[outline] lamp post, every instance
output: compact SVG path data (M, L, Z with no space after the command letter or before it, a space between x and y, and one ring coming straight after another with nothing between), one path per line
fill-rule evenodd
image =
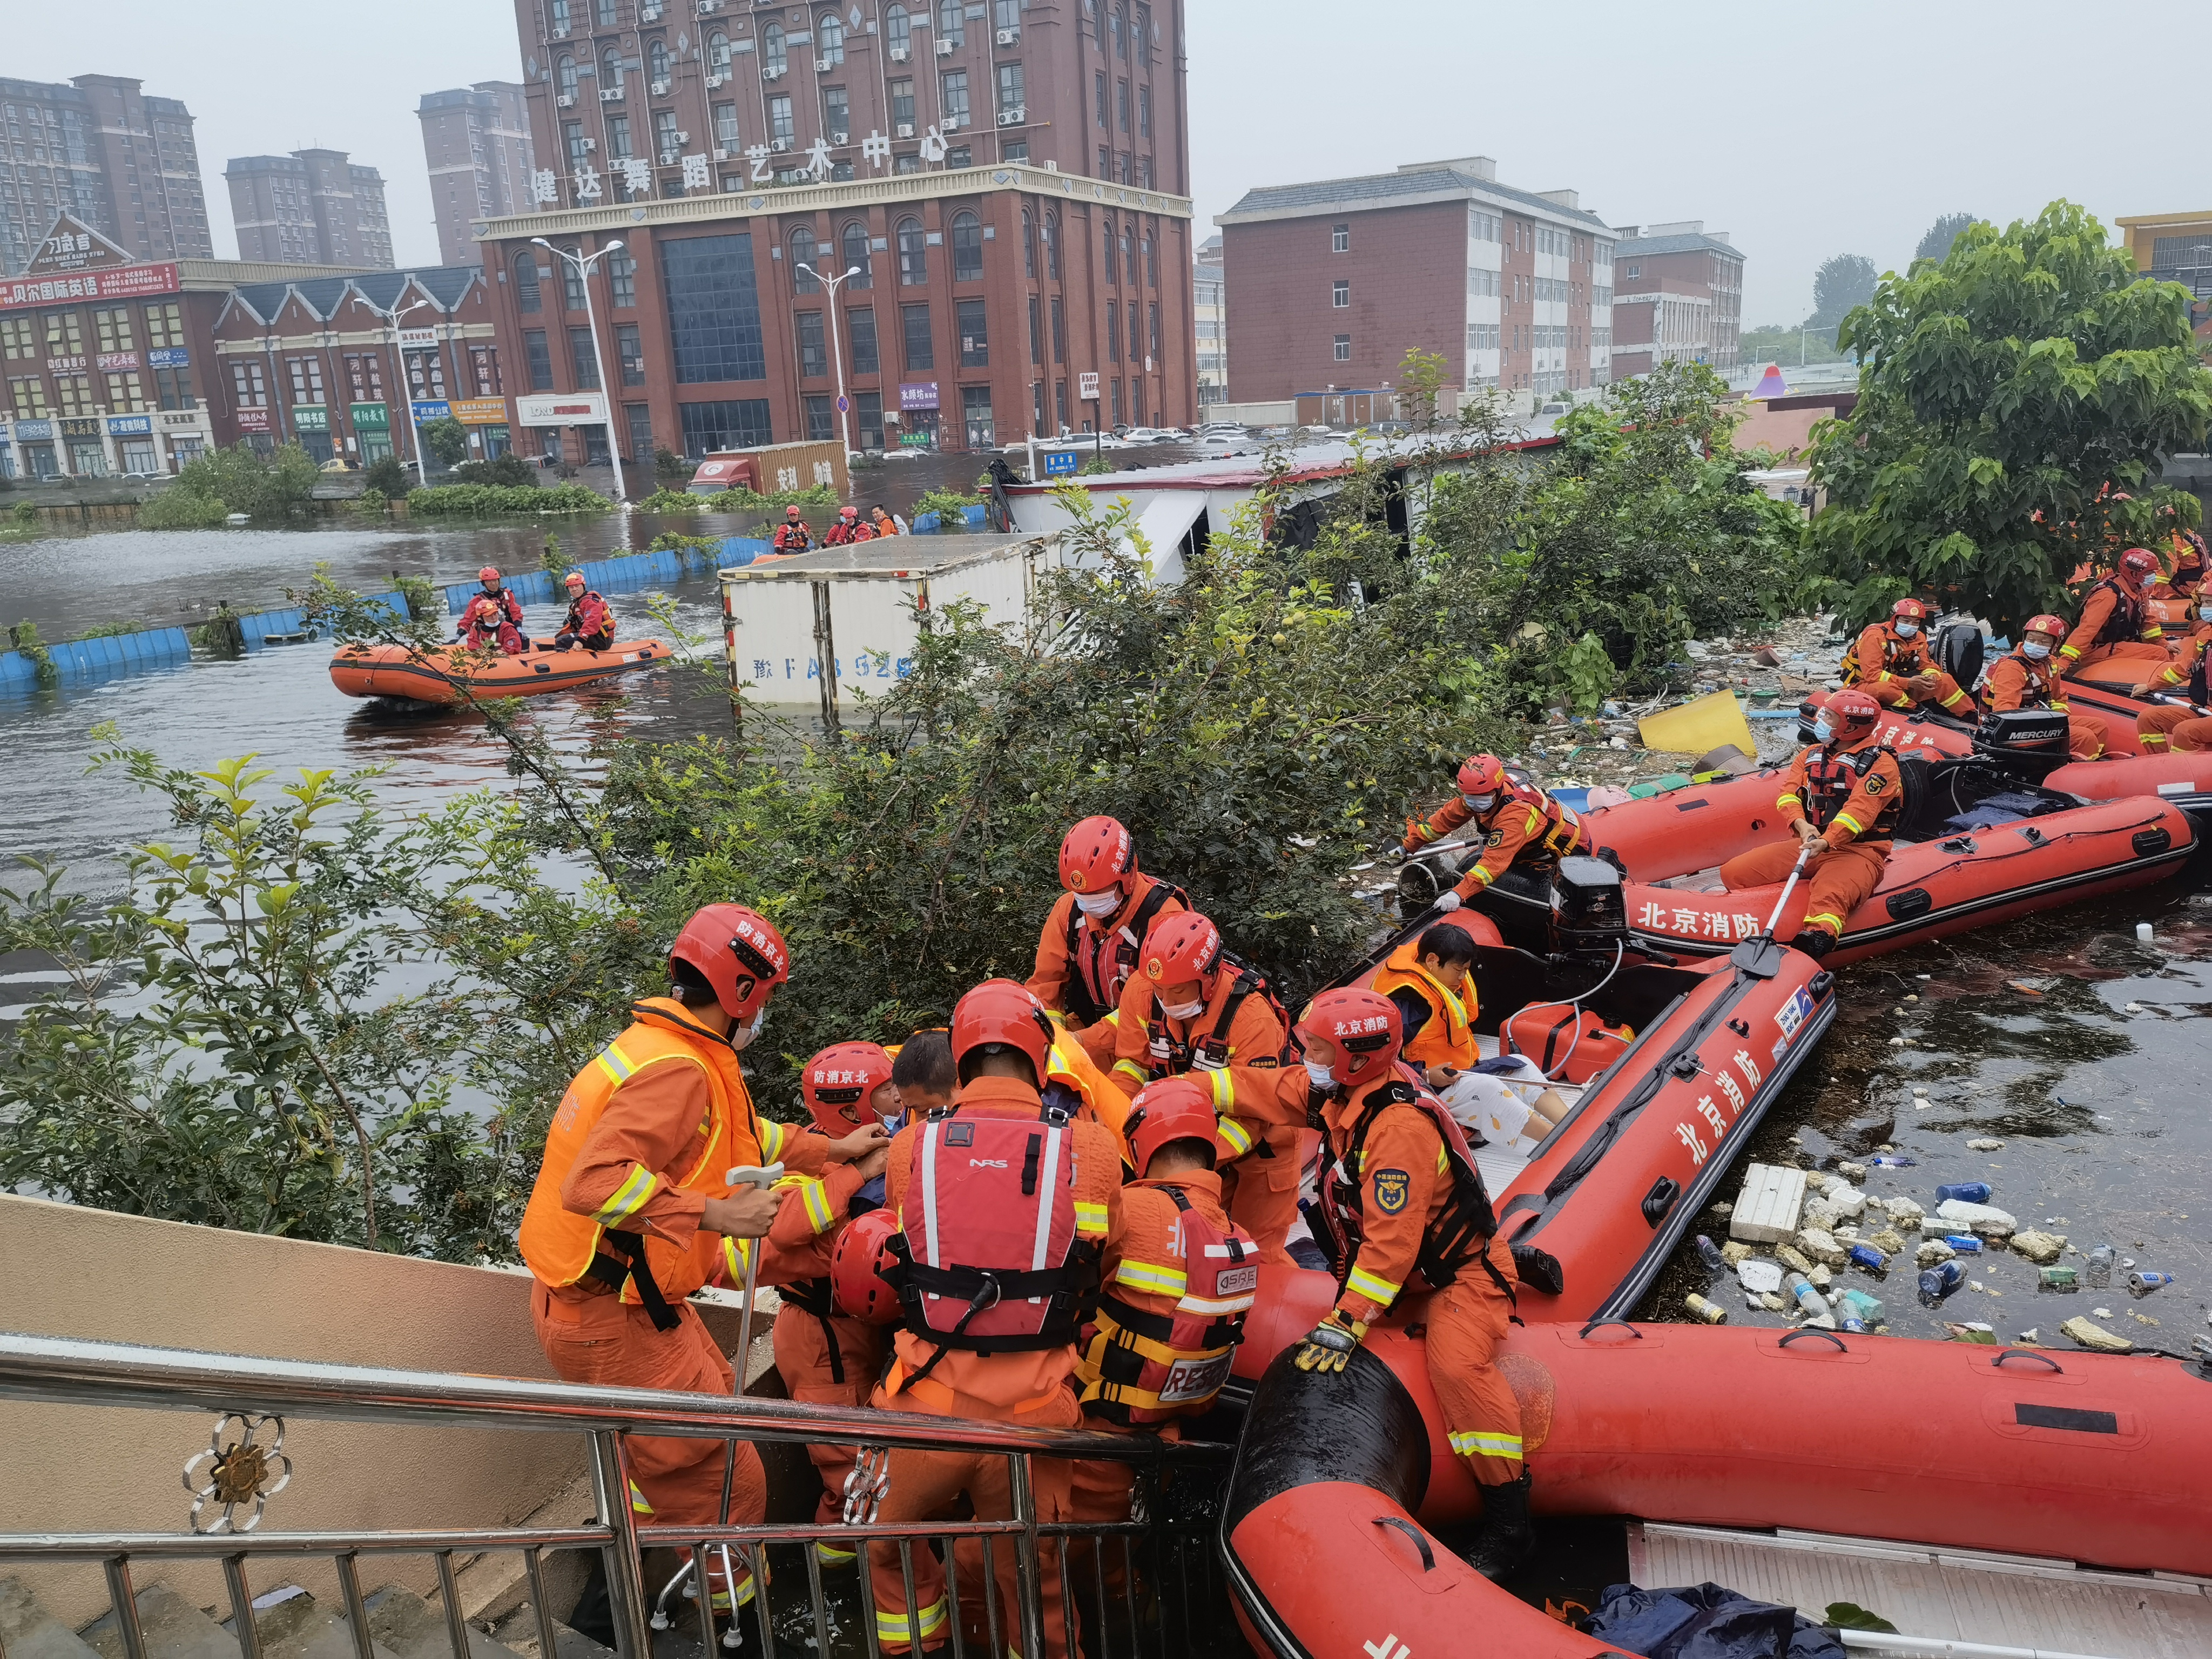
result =
M395 357L396 380L398 386L407 396L410 410L409 428L415 449L419 485L427 489L427 468L418 425L415 421L411 388L407 382L401 322L404 316L431 305L428 300L420 300L403 307L398 306L395 303L391 309L380 309L364 300L364 303L372 313L385 318L392 328Z
M849 432L849 410L842 370L842 348L839 340L836 316L837 289L845 281L860 274L860 268L854 264L837 276L824 278L809 264L800 261L796 267L822 283L827 291L831 353L835 366L841 440L848 456L853 452Z
M615 483L615 497L618 505L628 506L619 445L614 422L611 384L605 371L590 289L591 273L599 260L625 246L621 240L611 241L588 258L556 247L540 236L531 240L576 269L586 301L587 325L605 416L605 421Z

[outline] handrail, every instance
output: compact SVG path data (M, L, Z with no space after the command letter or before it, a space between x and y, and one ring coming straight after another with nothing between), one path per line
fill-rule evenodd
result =
M866 1444L1004 1453L1029 1452L1135 1464L1212 1466L1225 1463L1234 1449L1222 1443L1127 1436L726 1395L341 1365L0 1332L0 1398L73 1405L264 1413L346 1421L400 1422L572 1433L608 1430L675 1438L746 1438L797 1443Z

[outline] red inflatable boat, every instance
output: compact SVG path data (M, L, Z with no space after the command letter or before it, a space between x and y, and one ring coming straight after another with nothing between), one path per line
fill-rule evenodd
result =
M2201 1496L2212 1480L2212 1378L2179 1359L1984 1346L1802 1330L1533 1322L1512 1334L1500 1362L1520 1400L1536 1510L1744 1528L1788 1528L1957 1548L2047 1557L2058 1518L2070 1553L2110 1569L2212 1574L2212 1536ZM1549 1618L1468 1570L1428 1528L1472 1518L1480 1503L1463 1462L1449 1451L1418 1336L1418 1301L1373 1332L1342 1375L1299 1373L1285 1353L1327 1312L1335 1291L1328 1274L1266 1268L1237 1367L1258 1379L1220 1528L1220 1549L1247 1637L1264 1656L1381 1655L1391 1659L1596 1659L1617 1651Z
M577 649L493 656L454 647L425 653L401 645L343 645L334 655L329 669L334 684L348 696L406 700L422 703L449 704L461 701L464 688L484 697L530 696L560 691L669 659L670 647L658 639L614 643L601 652Z

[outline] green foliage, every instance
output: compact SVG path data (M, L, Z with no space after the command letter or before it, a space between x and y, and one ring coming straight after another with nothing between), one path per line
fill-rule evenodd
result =
M1620 676L1601 641L1593 633L1586 631L1565 653L1561 660L1561 674L1569 708L1577 714L1595 715Z
M2003 629L2035 611L2065 608L2065 586L2079 563L2199 520L2194 495L2151 483L2160 454L2200 449L2212 416L2212 374L2201 363L2189 328L2187 289L2142 279L2089 213L2058 201L2032 222L1969 227L1941 264L1917 264L1908 276L1886 278L1872 301L1844 320L1842 343L1863 356L1860 398L1850 418L1817 428L1812 465L1829 502L1809 532L1817 563L1847 619L1863 622L1910 592L1971 609Z
M653 474L656 479L663 483L680 483L689 478L696 470L693 465L684 457L664 446L656 447L653 455Z
M365 489L379 492L386 501L405 498L410 489L410 471L395 453L386 453L368 465L363 474Z
M540 555L540 568L548 573L557 576L565 575L568 564L558 535L550 531L544 535Z
M244 645L239 615L226 600L220 603L207 622L188 630L188 639L192 647L219 657L234 659L242 654ZM325 567L318 565L319 580Z
M832 507L841 505L836 492L829 485L817 485L805 489L761 494L742 486L734 487L705 497L693 497L704 502L705 510L723 513L758 513L796 504L804 507Z
M243 513L259 517L284 514L309 501L320 476L317 465L296 443L286 443L264 458L243 443L233 447L211 449L185 465L173 483L140 509L138 524L149 528L204 527L221 523L229 513Z
M1894 1624L1852 1602L1838 1601L1828 1605L1820 1622L1829 1628L1855 1630L1883 1633L1897 1633L1898 1628Z
M1439 423L1440 397L1444 386L1455 383L1448 360L1443 355L1414 347L1407 349L1396 372L1402 417L1420 432L1435 432Z
M639 511L655 514L696 514L707 509L708 497L691 494L682 489L662 488L635 503Z
M389 500L383 491L373 486L368 486L349 504L352 511L362 516L380 517L389 513Z
M950 489L933 488L923 492L915 503L908 519L932 513L939 514L942 521L952 524L965 524L964 509L969 507L982 505L981 495L964 495Z
M1079 474L1093 476L1108 475L1117 470L1115 464L1106 459L1103 453L1094 453L1085 459L1078 469Z
M79 640L89 640L122 635L147 630L150 625L142 620L131 619L116 619L95 624L73 638Z
M395 574L395 585L404 598L410 618L417 622L430 621L442 622L445 612L440 590L426 577Z
M33 665L36 684L42 688L51 688L58 683L58 671L34 623L27 620L9 629L10 648L20 653Z
M173 484L140 504L135 519L138 527L154 530L199 529L222 527L232 510L219 498L186 492L178 484Z
M418 430L418 440L430 456L450 469L468 459L468 429L457 419L448 416L436 418L422 425Z
M1966 213L1954 213L1940 216L1923 235L1916 247L1915 260L1931 259L1940 264L1948 258L1958 237L1976 222L1976 216Z
M564 484L550 488L458 483L413 489L405 496L410 514L429 516L516 516L535 514L598 513L611 510L610 500L582 484Z
M38 528L43 522L43 515L36 504L29 501L23 501L14 504L9 515L16 525L27 528Z
M449 483L524 487L534 486L537 482L537 471L526 459L510 450L488 461L465 460L454 467L449 477Z
M718 557L725 538L720 536L691 536L672 532L663 532L655 537L648 545L647 551L696 551Z
M1849 313L1873 298L1879 276L1872 259L1856 254L1839 254L1825 260L1816 271L1814 281L1814 307L1808 325L1833 330Z

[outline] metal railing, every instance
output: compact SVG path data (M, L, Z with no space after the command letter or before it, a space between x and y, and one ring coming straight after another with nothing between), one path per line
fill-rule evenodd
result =
M132 1596L134 1562L209 1559L221 1563L242 1659L260 1659L250 1563L316 1557L333 1565L356 1659L375 1659L358 1567L362 1557L411 1553L434 1558L453 1659L471 1659L454 1559L493 1551L520 1553L543 1659L555 1656L556 1620L544 1599L544 1552L598 1550L603 1563L617 1649L623 1659L649 1659L672 1592L687 1581L708 1650L714 1642L714 1571L678 1572L654 1604L648 1600L640 1551L670 1547L720 1559L726 1583L733 1556L750 1576L752 1620L768 1659L777 1655L778 1613L769 1571L770 1547L792 1546L804 1558L807 1609L785 1629L824 1659L840 1652L880 1656L866 1545L878 1540L897 1547L909 1633L927 1610L915 1606L915 1547L941 1547L949 1627L916 1644L967 1659L957 1546L973 1540L989 1659L1076 1651L1097 1659L1206 1651L1209 1629L1225 1636L1224 1597L1206 1540L1232 1449L1224 1445L737 1397L313 1364L0 1332L0 1398L79 1407L216 1413L215 1477L199 1496L225 1505L223 1518L204 1532L0 1533L0 1562L100 1564L126 1659L149 1659ZM285 1418L585 1435L597 1519L587 1526L399 1530L258 1531L263 1504L292 1478L280 1449ZM893 1449L1005 1455L1012 1514L1006 1518L877 1523L860 1480L865 1524L641 1525L631 1506L622 1443L624 1435L743 1442L854 1446L856 1472L884 1469ZM1039 1519L1030 1467L1031 1456L1133 1465L1139 1502L1130 1521L1089 1524ZM833 1609L817 1543L855 1553L860 1581L854 1615L864 1640L832 1642ZM1020 1640L1001 1639L993 1554L994 1540L1015 1551ZM1056 1575L1062 1621L1048 1631L1042 1593L1047 1572ZM744 1644L742 1595L732 1599L722 1647ZM1069 1557L1087 1541L1091 1583L1079 1586ZM243 1432L227 1449L220 1439L234 1419ZM254 1436L273 1420L276 1439L255 1445ZM1119 1571L1106 1559L1118 1541Z

